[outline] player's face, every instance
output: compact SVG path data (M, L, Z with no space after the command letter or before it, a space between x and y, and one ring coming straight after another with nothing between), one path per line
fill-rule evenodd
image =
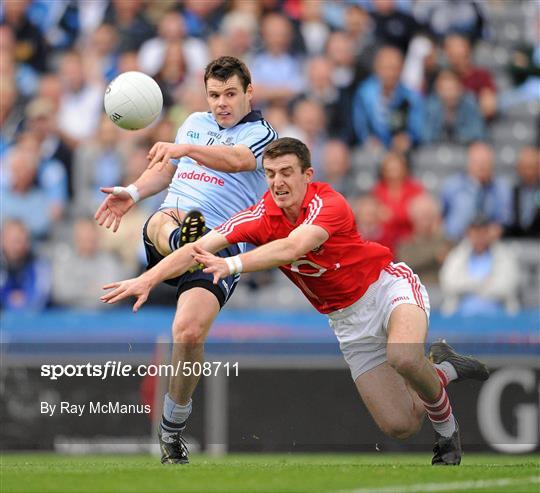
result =
M264 167L268 186L274 200L279 207L284 209L291 208L300 207L304 198L308 184L311 180L313 173L313 168L308 168L303 174L298 158L294 155L288 154L274 159L264 158Z
M222 81L212 78L208 79L206 86L207 100L209 107L217 122L221 127L230 128L237 124L243 117L251 111L251 101L253 93L253 88L249 84L245 92L240 79L236 74L226 81Z

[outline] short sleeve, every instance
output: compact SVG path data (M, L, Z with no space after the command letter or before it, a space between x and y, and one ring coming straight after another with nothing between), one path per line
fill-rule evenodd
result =
M219 233L225 236L230 244L243 242L250 243L254 245L259 245L265 242L264 238L266 229L265 224L265 209L263 199L257 204L252 206L236 214L214 230Z
M269 143L278 138L277 132L273 129L271 125L263 119L256 123L245 125L246 128L241 131L238 136L237 144L245 145L251 150L257 162L257 168L262 169L262 155L265 148Z
M354 223L350 207L343 196L335 191L323 193L317 193L309 203L308 206L306 218L303 222L303 224L319 226L326 230L330 237L338 231L348 231L350 226Z

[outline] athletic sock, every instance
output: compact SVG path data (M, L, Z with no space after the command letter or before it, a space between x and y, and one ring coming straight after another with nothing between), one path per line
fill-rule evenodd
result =
M451 437L456 428L455 420L452 412L452 408L444 385L441 383L439 395L433 401L425 399L421 396L420 397L424 404L428 417L432 424L436 432L445 437Z
M457 372L455 368L452 364L447 361L442 362L442 363L434 365L440 378L442 382L445 387L452 381L456 380L458 377Z
M171 442L175 434L181 433L185 429L187 420L192 410L192 400L190 399L189 403L185 405L176 404L167 392L164 399L163 413L161 423L161 431L162 439L167 442Z
M179 246L180 236L180 226L172 231L169 237L169 244L171 251L177 250Z

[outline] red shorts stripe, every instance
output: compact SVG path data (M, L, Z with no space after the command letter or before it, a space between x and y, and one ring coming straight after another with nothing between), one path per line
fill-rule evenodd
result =
M416 303L420 307L425 311L425 306L421 292L421 286L417 281L417 277L410 269L403 266L397 266L393 264L389 264L384 270L388 272L395 277L402 278L408 281L411 287L412 292Z

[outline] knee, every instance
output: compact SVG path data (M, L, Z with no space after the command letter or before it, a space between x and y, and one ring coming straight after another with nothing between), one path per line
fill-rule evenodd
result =
M205 331L203 326L199 324L191 322L192 323L185 323L181 321L174 323L172 328L173 342L191 346L204 343L205 337Z
M392 438L400 440L404 440L414 435L418 431L419 427L419 423L413 423L412 420L401 420L401 421L382 423L379 424L380 430L388 436Z
M417 352L407 351L405 348L395 347L387 352L387 360L389 365L401 375L405 378L410 375L415 375L420 372L424 364L424 357L420 354L415 353ZM399 345L393 345L398 347Z

